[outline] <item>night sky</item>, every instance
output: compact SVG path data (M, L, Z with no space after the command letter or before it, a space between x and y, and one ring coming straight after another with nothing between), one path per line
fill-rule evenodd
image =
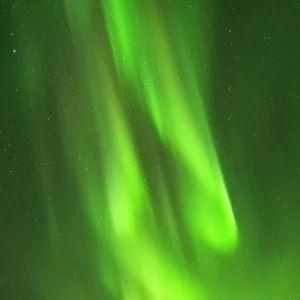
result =
M296 300L300 297L300 1L242 0L99 0L5 0L1 0L0 8L0 300L11 300Z

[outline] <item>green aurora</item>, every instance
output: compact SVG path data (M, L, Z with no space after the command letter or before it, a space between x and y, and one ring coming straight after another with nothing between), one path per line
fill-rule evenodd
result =
M43 225L38 229L41 243L28 248L27 255L20 265L27 278L27 284L34 287L32 296L17 299L48 300L94 299L129 300L278 300L298 299L297 292L272 274L290 274L288 278L296 278L292 260L286 262L284 257L295 257L293 250L285 251L258 275L240 275L256 258L250 255L257 242L257 214L251 213L242 220L239 227L239 215L234 210L223 169L222 156L218 147L212 100L212 68L215 54L209 47L216 37L214 27L216 6L210 1L183 1L109 0L105 1L81 0L60 0L55 5L33 4L22 7L22 22L15 24L21 36L26 31L26 39L20 38L18 45L24 50L14 66L18 71L18 86L25 101L20 100L19 109L25 113L33 144L34 164L38 172L33 180L39 185ZM251 192L245 187L243 193L235 192L234 203L251 200ZM234 180L241 190L248 184L245 176ZM253 226L245 233L245 222L251 218ZM51 137L51 142L47 142L45 137Z

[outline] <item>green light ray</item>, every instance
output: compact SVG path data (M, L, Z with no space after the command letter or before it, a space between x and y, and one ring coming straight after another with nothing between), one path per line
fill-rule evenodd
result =
M237 229L229 199L209 131L208 125L203 107L203 100L197 87L193 62L189 57L189 53L181 46L181 55L185 61L185 72L190 80L187 91L184 89L180 80L179 71L168 43L163 24L154 6L147 6L147 11L140 11L140 18L135 25L135 19L131 20L131 24L134 35L131 46L130 57L128 57L128 35L122 35L122 26L118 26L119 16L119 10L109 1L105 6L105 13L110 16L107 20L112 45L120 44L116 58L118 65L123 64L123 72L119 71L121 78L129 76L125 70L135 69L129 74L136 74L132 81L137 88L143 87L144 100L163 140L168 143L178 159L183 160L186 167L193 174L195 185L201 189L193 191L186 190L181 193L186 201L186 219L196 240L200 235L203 240L217 248L224 250L234 248L237 240ZM197 113L193 114L187 103L192 98L197 104L192 107ZM151 38L152 42L146 44L147 48L135 45L139 43L143 45L144 37ZM159 70L154 73L145 61L141 61L140 58L152 63L152 69ZM129 5L126 12L128 16L135 15L135 11L130 10ZM154 52L156 60L152 58ZM143 77L144 83L139 80ZM200 201L200 197L206 200ZM140 30L144 27L144 31Z
M135 136L130 124L131 120L124 110L124 98L120 92L137 94L138 101L132 102L141 112L146 112L150 117L161 144L166 146L170 156L176 161L176 168L177 191L180 196L181 211L188 235L198 255L197 247L208 246L213 253L233 252L237 244L237 228L221 170L213 143L201 93L198 87L199 78L187 48L183 46L172 52L166 24L155 5L139 3L134 1L109 1L101 3L110 44L106 48L105 41L97 39L94 34L97 29L92 1L64 1L78 64L86 89L81 96L69 90L58 89L58 106L60 122L64 135L64 142L69 168L75 173L82 199L81 204L91 227L97 238L94 245L103 244L105 251L94 258L99 281L114 297L129 300L141 299L158 300L206 300L210 296L204 280L198 279L197 272L193 271L184 256L179 234L176 229L176 219L172 211L172 197L164 174L157 170L157 177L161 178L156 200L148 189L147 172L143 167L138 147L135 143ZM153 207L153 201L160 203L168 225L167 231L170 236L165 237L158 224ZM56 226L55 212L49 212L49 231ZM186 40L182 29L178 41ZM54 237L51 241L54 248L59 244ZM188 83L183 82L184 75L188 79ZM207 261L212 261L212 257L206 257ZM173 244L168 246L167 239ZM72 230L71 221L68 230ZM79 123L79 118L85 122Z

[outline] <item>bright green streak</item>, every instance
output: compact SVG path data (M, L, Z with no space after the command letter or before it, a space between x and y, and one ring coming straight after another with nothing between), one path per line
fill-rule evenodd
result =
M90 1L78 1L64 0L78 60L81 64L88 90L87 94L81 99L61 89L59 107L61 114L60 120L65 136L65 141L69 162L77 176L82 192L82 204L92 227L96 233L100 243L105 244L111 255L99 255L94 262L99 272L99 281L118 298L129 300L196 300L207 299L207 292L185 262L179 235L176 229L176 220L171 211L170 197L164 175L158 170L160 199L151 199L137 150L134 144L134 137L129 127L129 120L122 110L123 100L119 92L126 85L128 90L134 91L140 101L134 104L150 115L157 133L178 164L176 176L178 182L176 189L180 196L183 218L194 246L205 245L217 252L228 252L234 250L237 242L237 229L226 188L211 137L199 86L199 79L185 42L184 28L178 24L177 50L172 49L167 34L167 29L155 6L145 6L139 1L112 0L101 3L105 17L115 69L111 65L100 39L94 38L95 23L92 17L94 10ZM164 236L155 220L152 200L161 203L168 226L167 230L172 246L166 245ZM56 227L55 215L52 210L49 216L49 228ZM93 149L98 149L100 159L96 163L91 154ZM112 269L113 262L118 265L118 277ZM87 133L87 128L93 128L96 134ZM79 119L85 119L84 124L78 124ZM119 79L118 83L113 78L117 74ZM122 295L116 293L119 288Z
M187 74L190 79L187 90L183 87L176 65L176 61L173 57L174 52L170 49L161 19L154 7L150 6L146 8L135 6L126 5L124 0L106 2L105 9L112 47L115 51L116 64L119 68L120 77L125 80L129 78L134 86L138 88L142 99L153 119L163 141L169 145L179 161L182 161L186 168L191 174L193 182L193 189L183 187L182 192L186 219L195 240L200 238L215 248L225 251L234 247L237 237L237 230L229 199L213 145L211 139L208 126L203 108L203 100L195 82L194 61L189 58L188 49L181 48L181 56L185 59L183 72ZM190 107L188 103L192 98L196 103ZM129 17L137 14L141 17L138 19ZM179 180L184 182L184 176ZM125 23L119 24L123 19ZM126 23L129 18L131 22ZM181 43L184 45L184 38Z
M105 141L105 147L101 146L104 165L86 167L76 158L84 156L84 161L88 160L88 150L94 142L87 139L80 124L75 136L70 133L75 128L68 129L65 121L70 157L82 186L87 213L99 237L112 248L121 272L119 284L113 275L106 277L101 260L99 271L108 289L116 290L117 285L121 285L123 298L128 300L141 299L162 300L205 299L203 290L189 272L179 272L178 267L185 264L183 259L173 257L159 241L160 231L155 223L148 192L144 183L144 178L126 119L122 112L116 86L111 79L114 72L110 67L102 66L106 64L100 43L87 37L92 35L91 9L88 3L81 1L74 5L68 1L66 6L78 53L90 86L90 97L94 111L98 112L96 120L99 136L95 139ZM176 67L176 60L172 57L162 23L154 7L142 8L132 1L119 1L107 1L103 6L113 53L120 80L129 83L138 93L142 106L149 111L163 143L167 145L183 168L177 175L182 185L179 191L182 197L182 207L185 221L189 229L191 237L197 245L201 241L221 252L233 249L236 243L237 233L236 226L225 186L210 135L193 69L187 53L182 52L186 65L185 71L191 79L187 89L183 87ZM101 227L96 224L103 221L104 205L109 215L111 229L109 237L104 237ZM104 168L106 185L101 188L97 182L97 168ZM169 214L173 242L176 243L176 233ZM161 201L166 201L167 193L162 185ZM192 109L188 104L188 99L194 99L196 103ZM101 103L101 99L106 99L109 104L105 106ZM99 57L91 56L92 51L99 53ZM107 88L101 90L97 87L100 83ZM98 75L95 71L95 65L99 65ZM152 20L146 24L145 19Z

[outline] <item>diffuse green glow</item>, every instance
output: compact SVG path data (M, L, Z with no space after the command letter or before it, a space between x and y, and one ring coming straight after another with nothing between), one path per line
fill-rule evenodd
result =
M88 93L80 101L70 92L61 92L59 104L60 115L69 162L75 173L82 193L82 205L86 210L89 221L101 243L105 243L112 253L112 257L103 255L95 259L95 264L99 271L99 278L104 285L115 297L128 300L195 300L208 299L204 284L200 284L185 260L176 227L176 220L171 211L171 203L165 178L159 170L156 174L160 179L159 195L162 199L154 199L161 202L168 225L167 231L173 246L167 247L162 233L155 219L151 195L148 191L144 173L127 117L122 108L123 100L119 92L123 83L138 95L140 111L147 111L161 140L167 147L178 163L176 176L179 183L177 187L180 196L183 218L194 245L204 244L219 252L229 252L235 248L237 241L237 230L229 199L211 137L194 68L194 62L185 46L181 47L178 54L171 48L162 18L154 5L146 5L137 1L113 0L101 2L116 70L112 66L103 48L102 42L93 37L95 26L92 18L93 10L90 2L64 0L76 51L88 88ZM55 217L52 211L49 216L49 228L55 227ZM111 270L112 259L118 266L118 277ZM98 148L99 159L94 159L91 153ZM181 71L190 80L183 84ZM77 123L79 117L87 121L83 124ZM88 128L93 128L93 133L87 132ZM178 36L179 41L185 37ZM120 288L121 294L116 293ZM117 74L119 82L115 80Z

